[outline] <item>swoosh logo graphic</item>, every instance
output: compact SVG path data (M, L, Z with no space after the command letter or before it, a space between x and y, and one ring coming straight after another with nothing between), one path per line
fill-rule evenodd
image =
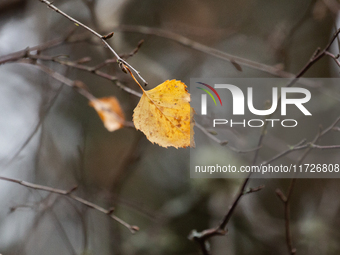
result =
M202 90L206 92L206 93L210 95L210 96L213 100L215 104L216 105L217 105L216 101L212 94L207 90L199 87L197 87L197 88Z
M221 105L222 107L222 102L220 97L216 90L211 86L207 84L200 82L196 82L198 83L205 86L215 93L215 94L218 98ZM198 88L203 90L212 97L214 102L215 102L215 105L217 105L215 100L213 96L209 91L198 87Z

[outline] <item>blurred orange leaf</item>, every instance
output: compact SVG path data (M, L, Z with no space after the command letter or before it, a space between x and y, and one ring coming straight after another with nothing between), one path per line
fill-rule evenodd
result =
M114 131L123 127L124 125L125 120L123 112L118 101L115 97L104 97L106 98L94 99L89 102L89 103L97 112L103 122L105 127L110 131Z
M174 80L168 80L153 89L146 91L141 87L143 91L143 95L134 111L133 120L136 129L141 130L152 143L156 143L164 147L172 146L177 148L180 147L195 147L193 136L194 134L193 128L194 124L193 117L194 111L190 106L190 95L187 91L187 86L180 81Z

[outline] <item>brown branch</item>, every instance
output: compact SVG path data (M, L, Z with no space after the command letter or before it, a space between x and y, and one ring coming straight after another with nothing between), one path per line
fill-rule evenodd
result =
M19 61L18 62L18 63L22 63L31 64L38 67L39 69L43 71L49 75L53 78L77 90L79 94L83 95L86 98L90 101L94 101L98 100L96 97L91 94L87 88L87 86L81 81L77 80L73 81L59 73L43 65L29 59L23 59ZM122 123L124 127L134 128L134 126L133 122L129 121L123 121ZM108 112L116 117L117 113L107 108L106 108L101 109L107 112Z
M286 87L292 87L298 80L301 77L319 60L324 56L325 56L334 41L337 37L340 32L340 28L334 34L329 42L326 46L322 51L318 48L314 53L313 55L307 63L299 72L291 82L286 85ZM261 147L264 138L267 132L267 125L264 125L264 126L261 133L258 144L258 147ZM255 152L255 156L253 161L253 165L255 164L259 153L259 150ZM277 111L275 111L271 114L270 114L268 118L269 118ZM279 101L282 100L280 96Z
M314 138L312 142L305 144L305 139L300 142L296 145L281 153L269 160L262 163L263 165L268 164L294 151L305 149L304 153L299 160L297 164L300 165L307 156L311 151L313 149L340 149L340 145L336 145L322 146L314 144L323 136L334 129L336 125L340 122L340 117L338 117L329 127L322 132L321 133L321 129L315 138ZM280 199L284 204L285 229L287 247L290 255L296 254L296 250L293 246L292 242L292 238L290 226L290 201L295 184L297 179L293 178L287 190L286 195L279 189L276 190L276 193Z
M46 73L53 78L71 87L76 89L79 93L91 101L96 99L88 90L86 85L81 81L77 80L74 81L51 69L46 66L43 65L31 60L27 59L23 59L19 61L18 62L18 63L22 63L29 64L33 65L37 67L41 70Z
M339 56L336 56L331 53L327 51L326 50L325 54L331 57L340 68L340 61L338 60Z
M23 58L26 58L28 54L35 51L40 52L59 46L65 43L73 43L82 42L89 38L88 37L88 36L84 34L80 34L74 35L75 29L71 29L65 36L51 40L41 44L32 47L28 47L25 49L5 55L1 56L0 59L0 65L3 64L10 62L14 62Z
M226 231L225 229L232 215L240 200L246 191L245 189L250 179L251 172L244 181L241 186L238 193L226 215L224 217L221 224L216 228L206 230L199 232L193 231L189 237L190 239L195 241L199 243L201 250L204 255L209 255L209 251L207 241L211 237L217 235L225 235ZM279 192L281 200L284 201L285 207L286 240L290 255L294 255L296 251L292 244L292 240L290 228L290 209L289 200L292 194L296 180L294 177L288 189L286 197L282 192ZM287 86L290 87L294 85L300 77L304 75L310 68L313 65L324 56L340 32L340 29L338 29L324 49L321 51L318 49L307 63ZM340 120L340 116L333 124L324 131L319 133L313 141L308 146L302 157L299 159L299 165L309 153L312 149L311 145L316 143L320 137L331 131ZM266 133L266 125L262 130L259 140L258 145L259 149L262 145L262 143ZM253 162L255 166L259 151L260 150L256 150ZM286 153L285 151L282 156L285 155L293 150L289 149ZM298 147L297 146L294 150L296 151ZM301 148L305 149L304 147Z
M336 39L338 36L340 32L340 27L333 35L330 41L329 42L323 50L317 49L311 58L307 63L300 71L296 76L287 86L288 87L290 87L294 85L298 79L299 78L305 74L310 68L312 66L319 60L324 56L326 55L332 44Z
M117 59L118 64L122 64L125 65L138 75L138 76L144 83L146 85L148 84L140 74L140 72L138 71L123 59L119 56L106 40L107 39L111 37L104 36L100 34L94 30L75 19L64 12L62 11L50 2L46 0L38 0L45 4L50 8L76 24L77 25L82 27L100 39L104 44L114 55Z
M325 135L336 128L336 126L340 121L340 115L331 125L322 132L320 136L324 136Z
M326 150L335 149L340 149L340 145L329 145L325 146L313 144L310 144L311 148L316 149Z
M295 255L296 253L296 249L293 245L292 239L292 235L290 227L290 201L297 179L293 178L291 181L285 196L279 189L276 192L284 203L284 208L285 228L286 244L290 255ZM300 165L305 158L310 152L312 148L308 147L305 151L301 158L299 160L297 164ZM319 132L317 136L315 138L313 142L314 144L320 137L321 133Z
M292 236L290 226L290 201L297 179L293 178L287 190L286 195L283 194L281 190L277 189L276 193L284 204L285 229L286 238L286 242L289 254L291 255L295 255L296 253L296 248L294 248L292 240ZM340 122L340 115L330 126L323 131L321 127L320 128L318 133L315 137L312 142L308 144L308 146L303 154L298 161L297 165L300 165L302 162L307 156L311 151L312 149L316 148L325 147L323 146L318 146L314 144L320 139L320 138L328 133L333 130L336 125ZM334 149L333 146L324 146L326 147ZM336 149L340 148L338 145Z
M282 152L270 159L261 163L262 165L266 165L294 151L303 150L308 148L324 150L336 149L340 149L340 145L318 145L312 142L306 143L306 139L303 139L302 141L286 150ZM340 128L335 126L340 122L340 117L336 119L336 120L333 124L321 133L320 137L324 136L326 134L331 131L339 131L340 129Z
M84 71L95 74L96 75L105 79L115 82L116 85L120 88L128 93L129 93L138 97L142 97L142 94L128 87L123 85L122 83L118 81L117 77L106 73L99 70L101 68L114 61L116 60L109 59L98 65L93 67L88 66L80 64L77 62L63 60L57 57L46 56L44 55L38 54L40 55L31 55L27 56L31 59L38 60L50 61L69 67Z
M88 201L75 195L72 193L76 190L76 186L69 190L66 190L58 189L46 186L36 184L24 181L6 177L0 176L0 180L1 180L18 184L25 187L37 190L40 190L65 196L82 204L88 207L107 215L125 227L129 229L131 233L134 233L140 229L136 226L131 225L127 223L121 219L111 213L114 211L111 209L105 209L102 207L98 205Z
M296 253L296 248L293 247L292 241L292 237L290 227L290 204L289 204L292 192L297 179L295 178L292 179L287 192L287 195L284 195L282 191L279 189L276 190L276 193L281 200L284 204L284 210L285 226L286 246L287 244L288 251L290 255L295 255Z
M158 37L162 37L176 42L182 45L199 51L230 62L235 62L240 65L252 68L258 70L266 72L276 76L283 77L293 77L293 75L280 70L277 68L246 59L236 56L230 54L210 47L199 43L188 38L170 31L165 30L157 28L153 28L144 26L122 25L116 27L115 30L125 32L130 32L139 33L147 35L153 35Z
M135 55L140 49L144 42L143 38L142 40L139 41L135 49L133 49L130 53L126 54L121 54L120 57L126 60L127 59Z
M227 232L226 227L238 204L240 200L244 195L259 191L264 188L264 186L260 186L256 188L250 188L247 192L246 187L247 184L250 179L250 175L248 175L248 176L245 180L240 188L238 193L227 213L224 217L221 223L215 228L204 230L202 232L198 232L194 229L190 234L188 238L198 243L202 252L204 255L208 255L210 254L209 249L208 239L214 236L223 236L227 234Z
M114 28L116 31L127 32L131 32L160 37L174 41L184 46L215 57L231 63L234 65L235 63L239 65L247 67L267 73L276 76L286 78L292 78L296 75L283 71L276 67L267 65L251 60L247 59L227 53L205 45L199 43L186 37L176 33L169 31L157 28L153 28L144 26L124 25L120 25ZM300 81L307 85L311 85L311 83L307 81Z

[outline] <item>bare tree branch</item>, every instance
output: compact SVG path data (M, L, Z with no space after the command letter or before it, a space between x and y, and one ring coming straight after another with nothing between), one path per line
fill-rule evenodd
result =
M117 59L118 64L122 64L126 66L131 69L134 73L138 75L138 76L143 82L146 86L148 84L140 74L140 72L138 71L122 58L118 55L115 51L106 40L112 37L113 33L110 33L110 36L104 36L100 34L94 30L75 19L59 9L54 5L50 2L46 0L38 0L45 4L50 8L65 17L71 21L87 30L97 37L102 40L102 41L110 51L114 54Z
M271 74L275 76L286 78L291 78L295 75L281 70L279 68L267 65L254 61L233 55L210 47L199 43L188 38L184 36L165 30L157 28L153 28L144 26L121 25L114 28L116 31L129 32L139 33L147 35L152 35L165 38L176 42L182 45L196 50L218 58L227 61L231 63L236 63L242 66L248 67Z
M281 190L277 189L276 193L284 204L285 229L286 238L286 242L289 254L291 255L295 255L296 253L296 248L294 248L292 240L292 236L290 226L290 201L297 179L293 177L286 193L286 195L283 194ZM302 162L307 156L311 151L314 148L319 147L314 144L320 139L320 138L328 133L333 130L333 129L340 121L340 115L330 126L323 131L322 132L321 126L318 133L313 140L305 150L305 151L298 161L297 165L300 165ZM337 147L336 149L340 148L340 146L335 146ZM325 147L329 147L331 146L327 146Z
M134 233L140 229L137 226L131 225L127 223L113 214L114 209L113 208L109 209L104 209L104 208L86 200L75 195L73 195L73 193L77 188L77 186L76 186L69 190L65 190L57 189L46 186L35 184L28 182L11 178L0 176L0 180L1 180L18 184L32 189L45 191L65 196L74 200L88 207L96 210L102 213L107 215L125 227L129 229L131 233Z
M246 187L250 179L251 172L244 181L241 186L237 195L228 211L224 217L221 223L218 227L200 232L193 231L189 237L190 239L195 241L199 244L202 251L204 255L209 255L209 249L207 240L213 236L218 235L225 235L227 232L226 227L234 211L243 195L246 194ZM290 209L289 200L293 191L296 180L294 177L288 189L286 196L280 196L281 200L285 197L284 201L285 207L286 242L289 250L290 255L294 255L296 253L296 249L293 247L291 234L290 227ZM302 76L319 60L324 56L325 56L333 42L337 37L340 32L339 28L332 37L330 41L322 51L318 48L311 58L290 83L287 84L287 88L293 86L298 80ZM333 124L324 131L319 133L313 141L307 146L299 149L306 149L299 161L300 164L313 148L313 146L318 140L322 136L331 131L340 120L340 116ZM263 140L267 131L267 126L265 125L262 130L260 137L259 136L258 148L260 148L262 145ZM254 152L255 154L253 161L253 165L257 164L256 163L259 152L259 149ZM278 156L281 157L292 151L297 150L298 146L294 149L290 149ZM278 158L277 155L274 160ZM298 145L303 142L302 140ZM283 195L280 191L279 193Z
M226 227L238 204L238 203L243 196L247 194L253 193L262 190L264 187L264 185L255 188L251 188L248 190L246 190L246 186L250 178L249 179L249 175L245 180L240 188L238 193L234 201L230 207L227 213L224 217L221 223L215 228L208 229L201 231L203 232L198 232L195 230L191 231L191 232L188 238L193 241L197 242L199 245L201 250L204 255L210 255L208 239L214 236L223 236L227 234L227 232Z
M115 62L115 59L109 59L100 64L96 66L92 67L77 63L77 62L67 60L63 60L57 57L46 56L44 55L38 54L40 55L31 55L27 56L31 59L38 60L50 61L58 63L62 65L77 69L91 73L108 80L115 82L116 85L120 88L128 93L129 93L138 97L142 97L142 94L124 85L120 82L118 81L117 77L106 73L99 70L101 68L111 63Z
M340 33L340 29L338 29L333 35L331 39L324 49L322 51L318 48L314 53L313 55L307 63L299 72L292 81L287 84L286 87L292 87L298 80L301 77L319 60L324 56L325 56L332 44L339 34ZM258 142L258 147L261 147L264 138L267 132L267 125L264 125ZM253 161L253 165L256 164L257 158L259 153L259 149L255 152L255 156ZM270 118L277 111L274 111L273 113L265 117ZM281 97L279 97L279 102L281 101Z
M262 165L266 165L269 164L274 161L285 156L290 153L294 151L299 150L305 149L308 145L303 145L306 141L306 139L304 139L297 144L291 147L285 151L264 162L262 162Z
M336 56L331 53L327 51L326 50L325 54L331 57L340 68L340 61L338 60L339 56L340 55Z
M20 59L25 58L27 57L30 52L32 52L36 51L41 52L61 45L65 43L74 43L81 42L89 38L88 37L88 36L84 34L79 34L75 36L73 35L76 29L72 29L68 32L67 32L65 36L51 40L41 44L32 47L28 47L25 49L12 53L5 55L0 57L0 65L10 62L14 62Z

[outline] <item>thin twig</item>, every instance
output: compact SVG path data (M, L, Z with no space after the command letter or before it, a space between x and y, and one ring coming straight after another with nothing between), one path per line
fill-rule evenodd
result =
M77 25L82 27L90 32L101 40L106 46L115 56L117 59L118 64L122 63L134 71L143 82L146 86L148 84L140 74L140 72L138 71L127 62L119 56L106 40L106 39L110 38L108 37L100 34L94 30L75 19L64 12L62 11L50 2L46 0L38 0L44 3L50 8L68 19L73 22Z
M146 35L153 35L159 37L165 38L176 42L184 46L215 57L231 63L235 66L235 63L239 65L247 67L267 73L276 76L284 78L291 78L295 77L295 75L282 70L274 66L271 66L264 64L251 60L230 54L216 49L202 44L176 33L162 29L143 26L127 25L120 25L114 28L115 31L128 32L138 33ZM316 84L314 84L306 80L301 80L301 83L312 86Z
M142 94L124 85L120 82L118 81L117 77L106 73L99 70L101 68L105 66L109 63L113 63L111 59L107 60L100 64L94 67L92 67L80 64L76 62L63 60L59 58L55 57L47 56L43 55L39 54L41 55L29 55L28 57L31 59L37 60L52 61L62 65L66 66L80 70L92 73L98 76L116 83L117 86L128 93L129 93L138 97L142 97Z
M74 35L75 29L73 29L66 33L66 35L46 42L32 47L28 47L22 50L5 55L1 56L0 59L0 65L3 64L10 62L14 62L20 59L27 57L27 55L34 51L41 52L61 45L64 43L76 43L85 41L86 40L88 36L84 34L80 34Z
M282 152L270 159L261 163L262 165L266 165L271 163L276 160L283 157L292 152L295 151L304 149L308 147L308 145L303 145L306 141L306 139L304 139L297 144L291 147L285 151Z
M37 67L41 70L49 75L53 78L69 86L78 90L78 92L89 100L96 100L96 96L95 98L87 89L87 87L82 81L76 80L74 81L51 69L46 66L43 65L31 60L27 59L23 59L17 62L22 63L24 63L33 65Z
M77 187L75 187L69 190L64 190L36 184L24 181L6 177L0 176L0 180L6 181L18 184L32 189L45 191L65 196L70 198L88 207L96 210L102 213L107 215L131 231L131 233L134 233L140 229L136 226L131 225L127 223L113 214L111 209L108 210L98 205L88 201L73 194Z
M142 40L140 40L137 44L136 48L131 51L130 53L126 54L121 54L120 57L126 60L127 59L134 56L140 49L144 42L143 38Z
M340 68L340 60L339 62L338 57L327 51L326 50L325 54L331 57Z
M235 62L240 65L248 67L268 73L276 76L289 78L294 77L294 75L283 71L275 67L270 66L247 59L236 56L230 54L210 47L199 43L188 38L170 31L165 30L157 28L153 28L144 26L122 25L114 28L116 31L129 32L139 33L147 35L153 35L158 37L162 37L176 42L181 44L185 46L199 51L230 62Z
M329 145L325 146L313 144L310 144L311 148L316 149L326 150L335 149L340 149L340 145Z

